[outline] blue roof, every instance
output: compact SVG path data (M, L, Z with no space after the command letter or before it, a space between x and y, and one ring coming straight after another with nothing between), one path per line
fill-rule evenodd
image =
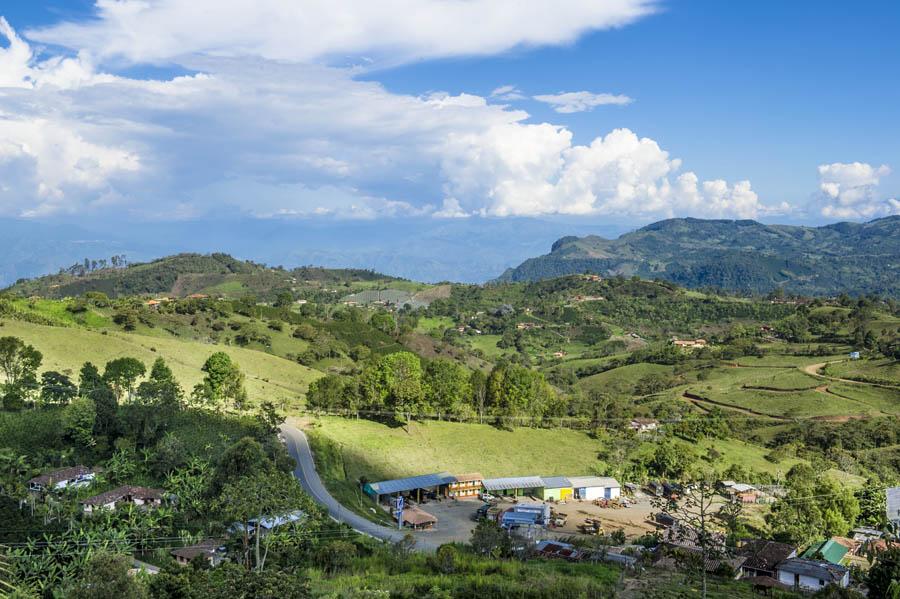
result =
M370 483L365 486L373 493L379 495L383 495L415 490L417 489L435 487L455 481L455 477L447 472L437 473L399 479Z
M573 487L571 483L568 478L561 476L551 476L547 477L540 477L543 483L543 487L549 489L553 489Z

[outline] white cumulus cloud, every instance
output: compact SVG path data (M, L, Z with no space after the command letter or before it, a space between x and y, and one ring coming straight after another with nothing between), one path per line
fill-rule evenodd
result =
M881 178L890 174L890 168L886 165L875 167L867 163L855 162L825 164L818 166L819 180L819 208L822 215L830 218L863 219L873 218L895 214L900 214L900 202L895 198L885 198L878 190Z
M218 56L255 56L269 59L305 62L324 60L344 60L349 57L384 59L389 62L451 56L493 54L519 47L566 43L589 31L624 26L654 11L655 0L451 0L339 0L308 0L289 2L282 0L96 0L97 18L80 22L69 22L28 32L29 37L38 41L89 50L100 58L119 57L136 62L168 61L191 53Z
M0 31L10 42L0 53L0 213L31 216L59 213L84 213L115 204L118 212L157 218L233 213L262 217L275 216L361 218L430 214L439 219L478 215L609 214L646 217L682 215L754 217L771 212L746 181L701 180L653 140L620 128L580 146L569 129L550 123L532 122L528 113L497 103L521 93L514 85L500 86L491 97L437 92L419 96L392 93L376 82L358 80L356 69L310 62L337 52L369 51L395 36L393 29L368 46L294 38L265 41L252 27L264 15L298 19L285 3L262 0L247 5L246 31L230 34L204 0L188 3L99 0L99 20L66 24L34 34L42 39L70 44L76 55L40 55L2 20ZM131 60L168 60L195 74L160 80L138 79L104 72L103 56L124 56ZM596 16L614 6L647 8L647 2L617 3L565 2L554 4L555 23ZM482 1L440 0L422 6L465 13ZM412 41L397 52L427 56L422 48L441 43L441 39ZM181 29L200 18L191 11L212 16L209 27L196 27L196 38ZM537 43L525 27L503 44ZM319 19L327 10L314 3L303 19ZM358 17L370 9L351 2ZM234 3L216 3L228 15ZM407 4L389 3L391 11ZM544 18L541 8L531 17Z
M564 92L554 94L534 95L535 100L551 105L557 113L572 113L589 111L598 106L609 105L626 105L632 103L633 99L625 95L604 93L594 93L586 91Z

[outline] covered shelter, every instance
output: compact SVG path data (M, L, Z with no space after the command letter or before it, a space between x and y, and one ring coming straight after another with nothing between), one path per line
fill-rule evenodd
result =
M543 492L542 497L545 501L550 500L562 501L572 498L574 492L572 484L567 477L560 476L541 477L543 485Z
M363 487L363 491L378 502L385 496L395 496L401 494L409 495L417 501L421 501L423 496L438 494L445 494L449 484L455 481L455 477L448 472L437 473L370 483L366 483Z
M416 530L426 529L431 528L437 524L438 519L433 515L413 506L409 506L404 508L402 512L403 525ZM396 520L397 515L395 512L394 516Z
M570 477L569 480L574 490L574 496L579 499L585 500L604 499L618 499L621 495L621 486L617 480L611 477L585 476L579 477Z
M514 496L527 495L542 496L544 482L539 476L524 476L522 477L514 477L486 479L482 482L485 491L495 494L502 495L510 495Z

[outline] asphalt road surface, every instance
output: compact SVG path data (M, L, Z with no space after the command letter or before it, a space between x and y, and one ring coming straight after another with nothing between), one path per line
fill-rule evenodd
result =
M293 426L282 424L281 429L288 451L297 463L294 474L304 489L316 502L325 507L332 518L349 526L359 532L387 542L396 542L402 540L407 532L377 524L351 511L338 502L325 488L315 468L312 452L305 434ZM437 545L415 534L417 551L436 551Z

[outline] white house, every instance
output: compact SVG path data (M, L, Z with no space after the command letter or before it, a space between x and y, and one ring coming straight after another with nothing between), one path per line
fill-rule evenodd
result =
M776 567L777 580L781 583L798 589L816 591L833 584L846 588L849 584L849 568L824 561L793 558L784 561Z
M60 469L45 473L33 478L28 481L29 490L33 492L42 492L48 490L58 491L70 487L80 487L89 485L95 478L96 471L82 465Z
M583 476L579 477L568 477L569 482L574 490L574 494L577 499L587 500L602 499L616 499L620 497L621 493L621 487L617 480L610 477Z

